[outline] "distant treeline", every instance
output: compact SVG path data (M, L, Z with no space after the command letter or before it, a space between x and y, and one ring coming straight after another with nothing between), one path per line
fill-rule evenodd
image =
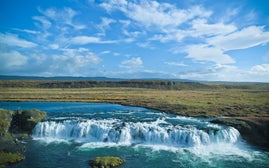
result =
M0 87L5 88L9 87L36 88L82 88L103 87L123 87L142 88L161 89L172 90L202 88L207 88L210 86L196 82L178 82L166 80L139 80L117 81L104 81L90 80L76 81L78 80L70 81L65 81L61 80L57 81L51 80L50 81L44 80L4 80L0 81Z
M181 82L166 80L137 80L115 81L108 81L88 80L84 80L80 81L76 80L23 80L0 80L0 88L7 88L9 87L14 88L82 88L105 87L120 87L143 88L158 89L173 90L177 90L208 89L256 89L269 90L269 84L256 83L240 84L208 84L196 82Z

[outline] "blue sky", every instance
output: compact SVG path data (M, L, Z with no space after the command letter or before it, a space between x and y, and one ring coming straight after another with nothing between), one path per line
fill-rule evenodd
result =
M244 81L269 82L269 2L265 0L221 0L217 1L207 0L183 0L179 1L165 0L128 0L44 0L2 0L0 7L0 75L54 76L87 76L92 77L99 76L123 78L161 78L202 80L215 81Z

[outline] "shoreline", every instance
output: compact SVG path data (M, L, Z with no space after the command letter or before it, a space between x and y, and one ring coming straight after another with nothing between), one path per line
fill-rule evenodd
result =
M263 150L269 151L269 143L268 141L269 137L268 133L269 129L269 117L233 117L225 116L225 118L223 118L219 116L220 117L211 117L214 118L211 122L216 124L220 124L233 127L237 129L240 133L244 140L245 140L250 144ZM160 111L159 109L155 109L141 106L135 106L128 104L123 104L117 103L117 104L121 105L125 106L140 107L154 110L170 114L174 114L176 115L183 116L185 115L180 115L172 112ZM71 102L69 101L6 101L9 102ZM90 102L76 101L74 102L83 103L109 103L107 102ZM205 118L207 117L197 116L186 116L185 117L201 118ZM112 104L116 104L116 103L110 103Z
M269 90L259 90L247 89L245 90L231 89L211 90L213 89L199 90L166 90L137 88L128 88L124 87L118 88L113 87L75 88L5 88L0 86L0 102L55 102L76 102L99 103L108 103L147 108L150 109L177 115L192 117L214 118L221 117L230 117L224 120L216 122L234 127L239 130L243 138L253 145L269 151L269 99Z

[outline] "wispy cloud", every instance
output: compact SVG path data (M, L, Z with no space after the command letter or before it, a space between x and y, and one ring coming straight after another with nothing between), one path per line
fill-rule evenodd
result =
M263 29L263 27L251 26L242 29L230 20L241 13L241 7L235 8L229 8L225 11L229 11L228 15L219 19L213 20L211 17L215 15L217 11L208 10L200 5L195 5L182 9L170 3L163 3L155 1L137 1L115 0L111 1L106 1L99 5L109 12L120 11L131 20L120 21L123 25L123 31L126 36L130 36L131 32L127 30L131 25L145 29L151 36L147 36L149 41L159 41L163 43L176 42L184 49L180 53L185 52L188 58L198 61L207 61L224 64L229 64L237 62L232 57L226 53L226 51L244 49L267 43L269 38L268 32ZM193 38L196 44L183 43L185 38ZM138 43L138 45L142 47L149 46L149 42L145 43ZM133 35L133 40L137 37Z
M104 8L109 12L112 12L116 10L120 11L127 17L132 21L126 20L121 22L123 25L123 33L128 36L137 37L134 35L139 35L142 31L128 31L128 27L132 24L133 26L137 27L141 30L142 29L147 32L154 33L153 37L147 37L151 40L157 40L162 42L173 41L180 41L191 33L179 28L181 26L188 23L190 21L195 18L208 18L213 12L206 10L200 6L192 6L187 9L181 9L171 4L167 3L160 3L156 1L128 1L123 0L119 1L107 1L99 5Z
M88 0L83 2L73 1L62 4L49 2L45 6L40 3L36 9L22 13L20 17L24 21L4 21L0 34L0 68L1 72L27 73L51 76L56 75L84 75L93 76L98 75L119 77L124 76L146 77L185 78L203 80L231 80L236 79L249 81L253 80L261 81L268 80L268 55L269 35L266 11L257 11L255 7L239 2L223 2L215 3L207 1L188 1L146 0L104 0L100 1ZM15 25L9 28L5 25ZM21 7L22 11L27 9Z
M148 28L154 27L158 29L164 30L168 28L174 28L191 19L195 17L209 17L212 12L204 10L201 6L195 6L189 9L179 9L172 5L167 3L160 3L156 1L145 1L131 2L123 0L118 1L106 1L100 5L108 11L119 10L123 12L127 16L131 19L135 21L145 27Z
M190 36L208 36L225 35L233 32L237 30L237 27L233 25L229 24L219 23L209 24L206 19L196 19L191 22L192 27L191 32L189 35Z
M69 41L73 44L82 45L92 43L100 43L100 39L98 37L82 36L78 36L73 38Z
M9 46L14 46L24 48L32 48L37 46L37 44L29 41L27 40L22 39L17 36L19 35L13 34L4 34L0 33L0 43L5 44Z
M46 18L59 24L72 26L73 28L78 29L82 29L86 28L86 26L81 24L75 24L73 20L74 18L77 14L77 12L70 8L69 8L66 7L61 10L58 10L54 8L49 8L45 10L38 8L39 12L45 16Z
M166 62L164 63L171 66L184 67L189 66L181 62Z
M252 67L251 67L250 71L252 74L259 75L263 76L268 79L269 77L269 64L262 64L260 65L256 65Z
M78 48L80 49L68 49L64 50L63 54L59 55L53 55L52 57L52 61L50 65L51 73L55 72L65 74L72 74L81 75L84 73L90 73L86 71L88 71L90 67L92 67L97 64L101 61L101 59L87 49L83 48Z
M83 45L91 43L107 44L110 43L115 43L118 41L102 41L99 37L83 36L78 36L71 38L70 43L72 44L79 45Z
M36 34L34 35L39 34L41 33L38 31L26 29L13 28L13 30L19 31L22 32L32 34Z
M28 59L27 57L16 51L12 51L10 52L5 52L1 53L0 60L0 71L16 69L20 67L21 66L25 65L27 63Z
M33 19L40 22L42 25L38 26L41 28L45 30L51 27L52 23L43 16L33 16Z
M221 64L228 64L233 63L235 62L233 58L232 59L229 55L222 53L224 52L220 49L215 47L211 47L206 45L191 45L186 47L185 51L187 54L187 58L189 58L200 61L210 61Z
M217 36L210 38L206 41L210 44L218 47L226 51L231 50L244 49L264 44L269 42L269 31L265 31L263 27L251 26L238 31L237 31L227 35Z
M101 35L104 36L106 31L106 30L110 28L110 24L112 24L116 22L114 19L112 19L104 17L100 20L102 20L100 24L97 25L97 28L101 31Z
M122 61L120 66L126 68L130 69L134 69L141 68L143 64L143 62L140 57L133 57L133 58L126 60Z
M26 56L16 51L9 52L5 53L1 53L0 60L0 72L4 72L8 74L31 75L35 75L39 74L47 76L68 75L79 75L86 76L92 73L94 68L102 61L97 55L91 52L85 48L79 48L77 49L63 49L58 54L54 54L50 55L41 53L42 54L35 53L29 54Z
M110 54L112 52L108 50L104 50L106 51L103 51L99 54Z

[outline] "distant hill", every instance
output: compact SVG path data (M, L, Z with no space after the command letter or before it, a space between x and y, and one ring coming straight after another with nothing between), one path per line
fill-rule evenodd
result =
M0 75L0 80L69 80L74 81L72 80L77 80L81 81L86 80L105 81L121 81L125 79L115 78L99 77L81 77L65 76L48 77L32 76L14 76Z
M89 80L98 81L127 81L125 80L139 81L143 80L148 81L153 81L158 80L156 81L166 80L178 82L197 82L193 80L183 79L170 79L152 78L147 78L129 79L117 78L99 77L83 77L65 76L45 77L37 76L16 76L0 75L0 80L56 80L77 81Z
M80 88L103 87L122 87L143 88L172 90L191 89L207 89L212 87L198 82L184 82L183 80L179 81L159 79L137 79L127 80L111 78L99 77L93 77L95 78L89 77L90 78L84 77L34 77L0 76L0 88L16 87L21 88Z
M80 88L103 87L121 87L144 88L156 89L175 90L180 90L215 89L248 89L265 90L269 90L269 83L260 83L224 82L201 82L182 79L159 79L155 78L149 79L122 79L118 78L96 77L71 77L67 76L59 77L46 77L24 76L5 76L1 75L0 78L0 88L16 87L29 88Z

